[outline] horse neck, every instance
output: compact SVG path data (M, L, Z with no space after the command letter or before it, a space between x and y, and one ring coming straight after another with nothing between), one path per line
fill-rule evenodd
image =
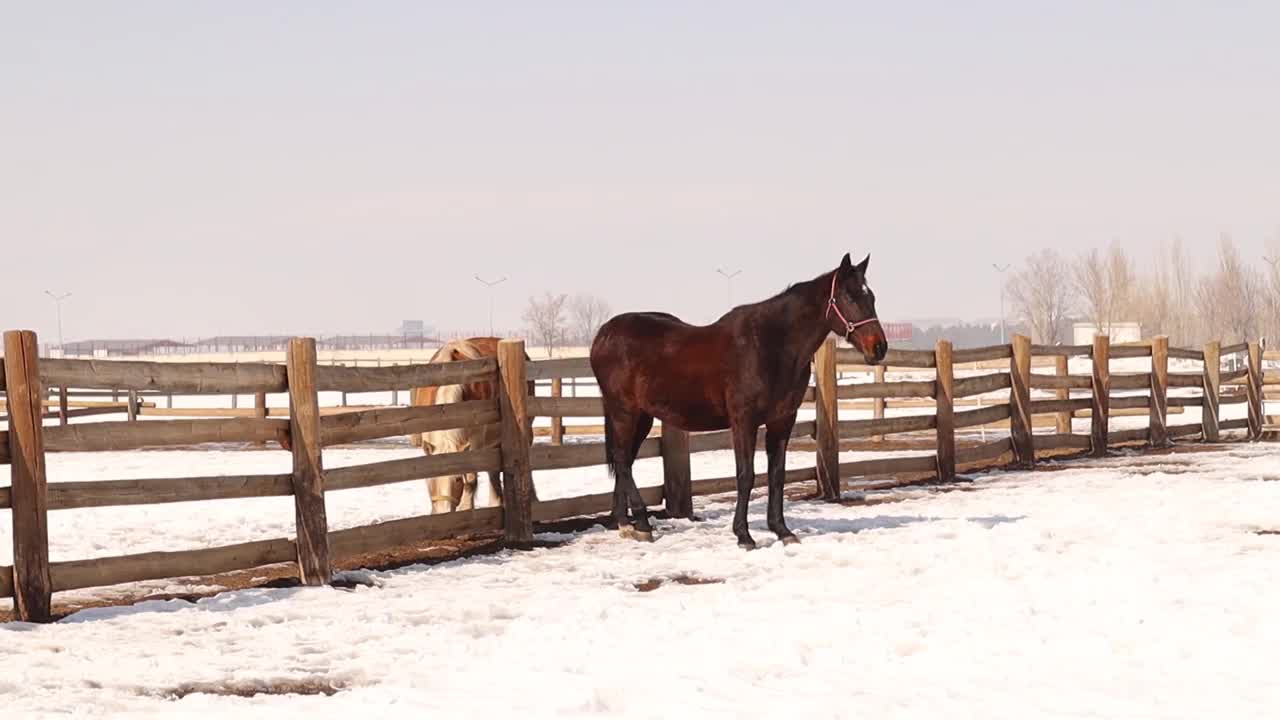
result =
M795 284L779 295L763 303L765 313L778 317L783 339L780 349L785 352L795 352L802 361L807 363L816 352L830 332L830 325L824 314L828 303L831 273L827 273L812 280Z

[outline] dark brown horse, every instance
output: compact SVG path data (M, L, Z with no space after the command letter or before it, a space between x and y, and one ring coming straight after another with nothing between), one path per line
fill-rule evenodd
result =
M736 458L737 500L733 531L741 548L755 548L747 523L748 499L754 484L754 456L758 428L764 425L768 466L768 527L785 543L799 542L783 521L782 501L785 451L809 381L811 359L829 333L836 332L861 350L868 364L880 363L887 351L887 341L876 315L874 296L865 279L870 255L855 267L846 253L838 268L808 281L796 283L770 299L734 308L710 326L692 326L665 312L625 313L611 318L599 331L591 347L590 360L604 403L607 464L614 478L613 513L623 536L652 541L652 530L645 505L632 476L632 464L655 419L688 431L731 430ZM634 518L634 529L627 513L628 503Z

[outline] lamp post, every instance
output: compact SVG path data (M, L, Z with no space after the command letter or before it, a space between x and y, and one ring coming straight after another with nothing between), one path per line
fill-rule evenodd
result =
M60 356L64 356L65 352L63 336L62 308L62 301L71 296L70 292L60 294L56 294L46 289L45 294L52 298L55 302L57 313L58 335L58 344Z
M727 273L723 269L717 268L717 272L726 278L727 290L727 299L729 307L732 308L732 279L741 273L741 269L735 271L731 273Z
M1003 274L1009 269L1010 265L1006 264L1002 266L994 263L991 265L1000 275L1000 316L1001 338L1001 345L1006 344L1005 305L1005 287L1003 278Z
M494 303L493 288L506 280L506 276L494 281L489 281L483 280L478 274L474 278L479 282L487 287L489 292L489 332L490 336L494 336L493 317Z

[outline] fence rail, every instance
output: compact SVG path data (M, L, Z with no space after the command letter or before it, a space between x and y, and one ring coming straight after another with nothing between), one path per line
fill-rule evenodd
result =
M608 512L613 497L606 493L544 501L533 500L533 473L603 464L603 442L561 444L564 418L599 418L604 410L600 397L562 397L564 381L593 377L586 357L526 362L521 341L504 341L497 359L360 368L319 365L312 339L293 339L285 364L177 363L36 358L34 333L9 332L0 377L10 428L0 432L0 462L11 464L12 485L0 490L0 509L13 513L14 566L0 569L0 597L12 596L21 619L48 621L54 592L164 578L207 575L292 562L305 583L327 583L334 561L413 543L476 533L501 533L509 543L529 542L534 523ZM1257 343L1189 349L1169 348L1165 338L1114 347L1102 336L1092 346L1039 346L1017 336L1010 345L955 350L944 340L932 351L889 351L887 365L932 373L932 379L888 380L883 367L874 369L874 381L840 384L839 368L863 363L860 353L826 342L813 360L814 383L807 392L817 418L795 423L792 440L814 443L817 455L814 467L790 469L785 482L816 482L820 495L833 498L847 482L871 489L918 481L914 476L951 480L959 467L989 466L1005 460L1025 468L1052 451L1102 453L1115 444L1165 445L1176 439L1218 440L1223 432L1242 431L1253 440L1280 429L1264 412L1268 386L1280 385L1280 371L1264 372ZM66 509L273 497L294 496L296 535L204 549L134 554L50 563L48 555L47 512ZM232 443L270 443L293 455L293 471L285 474L45 482L44 454ZM326 527L325 494L475 471L503 474L503 507L420 516L335 531ZM664 484L640 490L647 505L664 504L675 517L692 514L692 497L734 491L736 477L692 478L690 455L733 448L730 431L694 433L662 426L640 445L639 458L662 458ZM495 427L503 439L497 447L323 469L323 447L450 428ZM318 392L399 392L419 386L492 382L499 390L496 398L443 405L321 408ZM191 417L137 423L138 416L213 413L211 409L155 407L154 398L183 393L255 395L254 408L218 408L229 417ZM841 443L932 434L931 453L839 462ZM529 444L533 418L550 417L554 442ZM1150 358L1149 372L1111 373L1113 359ZM1149 417L1146 428L1111 429L1110 418L1133 413ZM1203 408L1201 422L1168 426L1168 416L1188 407ZM126 412L132 422L67 422L99 412ZM1202 372L1168 373L1169 359L1202 362ZM551 382L552 396L527 396L527 382ZM1220 407L1246 404L1248 417L1223 420ZM265 407L268 393L288 393L289 409ZM1224 357L1247 354L1244 370L1222 370ZM1090 374L1069 374L1069 358L1086 358ZM873 416L841 419L841 410L871 410ZM1038 357L1049 362L1053 373L1032 371ZM1078 418L1089 418L1089 433L1074 432ZM972 365L980 374L959 376L959 365ZM986 431L1007 428L1008 436L986 439ZM913 414L885 416L895 406ZM1169 388L1199 392L1169 396Z

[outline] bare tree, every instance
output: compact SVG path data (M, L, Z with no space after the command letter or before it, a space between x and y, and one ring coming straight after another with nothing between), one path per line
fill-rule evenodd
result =
M1136 279L1130 300L1134 313L1141 324L1144 333L1150 336L1167 335L1175 345L1183 341L1175 336L1174 327L1174 291L1170 255L1162 244L1153 255L1149 273Z
M570 305L571 320L575 339L585 345L590 345L599 329L611 315L611 308L605 300L596 296L587 294L580 294L573 298Z
M1280 339L1280 229L1276 234L1267 244L1267 250L1264 258L1267 265L1262 268L1267 277L1266 287L1265 318L1262 324L1262 330L1267 338L1269 346L1274 346Z
M1027 258L1023 267L1010 277L1008 292L1013 303L1014 311L1031 330L1034 339L1044 344L1054 344L1062 341L1067 319L1075 300L1075 289L1072 283L1067 262L1054 250L1047 249Z
M564 341L567 329L564 309L568 298L567 294L554 295L547 291L541 299L530 297L523 318L531 335L536 343L545 347L548 357L552 356L556 347L560 346Z
M1263 280L1260 271L1244 263L1234 243L1225 233L1220 240L1218 264L1215 272L1201 280L1201 299L1204 310L1202 315L1209 320L1209 328L1214 336L1228 342L1242 341L1258 337L1260 330L1260 317L1264 311Z
M1112 312L1111 291L1106 260L1095 247L1078 258L1072 266L1072 278L1085 316L1092 322L1099 333L1108 334Z
M1113 243L1108 254L1107 267L1107 277L1110 300L1110 315L1107 321L1109 326L1115 322L1132 319L1132 315L1135 311L1132 305L1135 299L1137 281L1135 268L1124 249L1117 243Z

